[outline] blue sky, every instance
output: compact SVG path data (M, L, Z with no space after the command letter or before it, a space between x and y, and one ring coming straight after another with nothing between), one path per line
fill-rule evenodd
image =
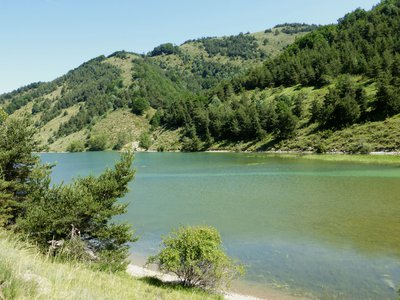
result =
M168 42L180 44L186 40L206 36L218 36L259 31L272 27L278 23L291 22L301 22L323 24L333 23L345 14L359 7L369 9L380 0L140 0L0 0L0 93L9 91L35 81L48 81L64 74L71 69L98 55L107 55L118 50L125 50L140 53L146 53L161 43Z

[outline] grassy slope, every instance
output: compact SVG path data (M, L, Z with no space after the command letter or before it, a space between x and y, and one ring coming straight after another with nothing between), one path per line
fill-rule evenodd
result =
M182 58L177 55L165 55L155 56L153 59L155 62L168 68L173 67L177 67L180 69L190 70L192 61L195 58L200 58L208 62L213 61L224 64L229 63L247 68L255 64L260 62L260 59L246 60L239 58L230 59L229 57L218 55L211 57L208 54L205 50L201 42L195 41L191 41L179 46L182 52L190 57L189 61L183 61ZM305 33L287 34L280 31L283 27L277 28L279 34L275 35L274 32L265 32L263 31L249 34L257 39L258 51L264 52L271 57L278 55L286 47L294 42L299 37L305 35ZM264 44L265 38L269 41L265 44ZM220 39L218 36L214 39Z
M150 280L141 280L133 278L127 274L109 274L91 270L81 265L73 265L66 263L59 263L51 262L32 248L28 249L26 245L12 240L7 233L0 232L0 299L72 299L76 300L83 299L155 299L221 299L222 297L193 289L185 289L178 287L152 285Z
M384 121L366 123L364 124L356 124L342 130L339 130L332 133L310 133L308 134L302 133L290 140L281 142L278 147L282 150L293 150L302 151L313 150L313 147L317 144L322 143L327 150L333 152L341 151L348 152L353 152L354 149L363 145L368 145L372 151L400 151L400 114Z
M127 52L126 57L127 58L121 59L117 57L111 57L107 59L104 63L108 63L120 69L121 71L121 75L123 79L124 86L129 87L132 83L132 62L131 64L132 59L135 59L139 57L139 56L135 54L128 53Z
M400 115L389 118L383 121L369 122L362 124L355 124L347 128L335 131L318 131L317 125L309 122L310 117L309 108L313 99L318 99L322 100L327 93L329 88L334 86L336 82L333 79L331 85L318 88L296 86L287 88L276 88L264 90L255 90L246 92L250 98L259 100L262 99L267 102L278 96L285 95L291 97L301 93L307 94L307 98L304 104L305 108L305 112L303 117L300 121L294 136L287 140L279 141L275 140L272 134L267 135L264 139L257 141L243 142L235 143L222 141L211 146L211 150L257 151L285 151L314 152L318 146L323 145L327 152L351 152L358 147L362 145L368 145L372 151L400 152ZM376 90L375 84L360 77L354 77L355 81L364 86L368 95L371 96L375 94Z

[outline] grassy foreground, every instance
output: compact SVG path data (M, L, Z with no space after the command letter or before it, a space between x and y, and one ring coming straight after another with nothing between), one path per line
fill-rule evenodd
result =
M214 299L222 299L222 296L214 295L195 289L185 289L181 287L162 285L156 280L136 279L125 273L117 274L110 274L89 269L83 265L55 262L50 261L31 247L21 242L16 241L7 233L0 231L0 300L22 299L119 299Z

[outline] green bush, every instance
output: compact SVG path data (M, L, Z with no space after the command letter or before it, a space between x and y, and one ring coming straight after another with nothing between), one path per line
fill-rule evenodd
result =
M67 150L69 152L83 152L85 150L85 146L83 142L78 140L74 140L76 141L73 141L68 145Z
M162 44L156 47L150 52L147 54L152 57L162 55L178 54L181 52L179 47L170 43L164 43L166 44Z
M151 138L149 134L145 132L144 134L143 132L139 138L139 147L145 149L146 151L150 148L152 143Z
M184 152L196 152L201 150L201 143L200 139L196 136L192 137L194 138L185 137L183 138L182 143L182 149L180 149Z
M192 227L181 227L174 231L168 236L163 239L163 249L155 256L149 257L148 264L156 263L161 271L175 273L184 286L195 286L212 289L224 285L228 285L235 278L243 274L244 270L243 266L236 263L229 257L225 253L222 247L222 243L221 236L215 228L204 226L198 226Z
M144 98L140 97L132 100L132 112L137 115L142 115L149 107L150 106L148 100Z
M361 141L361 142L353 144L350 145L350 152L354 154L368 154L373 151L373 149L372 145L363 141Z
M128 135L125 133L119 133L117 137L117 140L115 146L114 144L113 150L121 150L126 143L127 143L128 139Z
M107 145L107 138L104 134L100 134L100 135L91 136L88 142L88 150L91 151L102 151L106 149Z

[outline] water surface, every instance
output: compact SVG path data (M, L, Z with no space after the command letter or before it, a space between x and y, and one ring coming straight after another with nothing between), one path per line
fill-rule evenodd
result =
M221 233L228 253L246 263L248 271L244 281L260 290L273 287L327 299L396 299L396 291L400 282L400 170L398 166L319 161L297 158L278 157L261 154L217 153L138 153L135 160L136 178L130 185L131 191L123 200L130 203L128 213L122 219L134 225L141 240L132 245L132 252L135 256L144 257L157 252L161 236L179 225L194 224L208 224L216 227ZM53 173L53 182L70 181L73 176L100 173L106 166L111 167L118 158L118 154L111 152L97 153L51 154L40 155L45 162L58 162Z

